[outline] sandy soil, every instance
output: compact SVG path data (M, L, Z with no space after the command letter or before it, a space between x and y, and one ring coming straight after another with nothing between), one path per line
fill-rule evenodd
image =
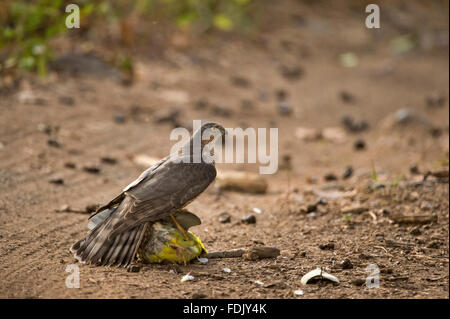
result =
M425 10L414 3L403 11L396 7L390 7L380 31L363 28L364 13L360 8L347 8L338 12L293 3L289 6L273 7L273 18L264 34L247 38L225 37L191 43L178 33L176 44L187 40L188 45L166 50L161 58L136 57L136 81L130 87L117 80L116 73L93 58L95 66L73 74L74 62L63 65L64 72L53 73L43 82L27 76L19 88L0 95L0 297L33 298L434 298L449 298L449 190L448 181L429 176L426 183L417 183L427 171L448 171L449 115L448 92L448 6L431 5ZM86 206L107 202L144 169L132 160L139 153L161 158L169 152L172 123L157 123L154 119L171 107L181 109L180 124L188 126L194 118L214 120L228 127L279 127L279 158L289 154L292 166L289 176L291 193L287 199L288 173L282 170L266 177L269 187L267 195L255 195L233 192L219 192L213 185L188 207L202 218L203 224L193 229L210 251L265 245L280 248L279 258L254 261L238 259L211 260L206 264L144 266L137 274L123 269L80 266L81 289L69 289L65 286L67 265L76 263L67 248L86 232L87 214L56 211L64 204L83 211ZM332 127L342 128L343 115L367 121L369 129L358 133L346 132L341 143L331 140L305 141L294 135L298 127L322 129ZM392 38L419 28L435 45L431 48L422 43L406 54L394 55L391 50ZM316 267L325 267L342 281L338 286L324 281L301 287L300 278ZM380 267L380 288L368 289L364 283L369 263ZM426 224L403 224L392 221L398 214L436 216ZM341 66L339 55L346 52L354 52L360 60L355 68ZM277 96L284 90L293 112L288 116L279 113ZM224 165L218 164L218 168L257 171L257 166L244 164ZM336 191L340 196L305 212L304 208L327 196ZM281 75L283 66L302 69L300 77ZM402 124L396 112L403 107L413 111ZM371 188L373 166L384 188ZM256 224L248 225L239 221L248 214L256 214ZM219 215L225 211L231 215L231 223L220 224ZM354 174L345 180L341 177L348 165L353 166ZM188 272L195 276L194 280L180 284L180 278ZM355 151L354 144L357 139L364 139L365 149ZM359 213L345 211L352 204L366 211ZM99 173L88 173L83 167L99 166ZM332 172L338 181L325 181L324 176ZM353 266L344 270L341 262L347 258ZM447 36L447 44L437 41L441 33ZM302 288L304 296L294 296L293 291ZM115 159L116 163L105 163L104 156ZM417 165L419 173L410 172L411 165ZM261 214L254 213L253 207L261 208ZM231 273L224 273L223 267L231 268ZM203 109L198 101L208 102Z

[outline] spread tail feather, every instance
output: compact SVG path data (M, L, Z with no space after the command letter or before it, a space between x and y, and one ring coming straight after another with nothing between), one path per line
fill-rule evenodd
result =
M137 250L142 240L146 228L146 224L140 225L114 236L110 236L113 228L110 217L100 223L87 234L85 238L75 243L70 249L76 259L82 263L98 265L113 265L126 267L131 263L136 255Z

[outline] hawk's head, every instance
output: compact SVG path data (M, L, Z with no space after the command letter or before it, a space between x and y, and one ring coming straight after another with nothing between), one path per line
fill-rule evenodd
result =
M202 143L202 146L206 145L213 141L214 141L219 138L223 138L227 133L223 126L217 123L212 122L208 122L210 123L203 124L199 130L193 135L200 134L201 139Z

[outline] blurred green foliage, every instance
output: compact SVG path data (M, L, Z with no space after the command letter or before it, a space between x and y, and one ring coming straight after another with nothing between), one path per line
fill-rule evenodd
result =
M79 4L80 10L81 28L89 31L90 28L100 28L107 23L117 23L128 14L135 13L145 21L166 20L179 28L188 28L198 32L203 32L214 29L223 31L244 30L252 26L251 12L255 2L251 0L119 0L115 1L97 0L36 0L32 1L20 0L7 0L0 6L0 72L10 69L16 69L34 71L41 75L46 75L48 62L52 59L52 52L49 43L53 38L68 31L65 25L65 19L70 14L65 12L65 7L70 3ZM95 20L95 23L82 24L85 17L89 20Z

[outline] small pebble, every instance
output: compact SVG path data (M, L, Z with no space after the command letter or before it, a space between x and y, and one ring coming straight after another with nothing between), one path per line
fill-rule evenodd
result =
M121 124L125 123L126 119L126 117L122 114L118 114L114 115L114 122L119 123L117 124Z
M53 178L49 180L49 183L60 185L63 185L64 183L64 179L60 178Z
M342 261L341 260L340 266L341 264L342 269L352 269L353 267L353 263L352 265L351 261L347 258Z
M308 204L306 208L306 213L309 213L317 211L317 205L315 204Z
M350 93L349 92L344 90L339 93L339 96L342 101L346 103L353 103L355 100L354 96Z
M134 264L132 265L130 265L127 270L129 272L131 272L136 273L140 271L141 267L140 265Z
M63 165L67 168L74 169L76 168L76 164L72 162L67 162Z
M105 157L101 157L101 161L104 163L108 164L113 165L117 163L117 159L107 156L103 156Z
M222 223L230 223L231 221L231 216L229 214L225 213L223 213L219 218L219 222Z
M332 173L329 173L324 176L325 181L334 181L338 180L338 179L336 175Z
M368 129L369 125L366 121L362 120L357 121L352 118L352 117L347 115L343 117L342 122L342 123L349 132L355 133L364 131Z
M363 139L359 139L355 141L354 145L354 149L358 151L360 150L364 150L366 148L366 144L364 140Z
M38 126L38 130L49 135L50 135L52 131L52 127L50 125L42 123L41 122Z
M411 164L410 170L409 168L411 174L416 174L414 175L420 174L420 172L417 164L413 164L412 166Z
M242 218L242 222L246 224L255 224L256 222L256 217L253 215L249 215L247 216L246 216Z
M89 166L84 166L83 169L85 171L92 174L98 174L100 172L100 168L98 166L92 165L87 165Z
M343 175L343 179L347 179L351 177L353 174L353 168L351 166L347 166Z
M283 102L281 101L285 101L288 96L287 92L283 89L278 89L276 92L276 96L278 100L278 101Z
M288 102L284 101L283 101L278 104L278 113L283 116L288 116L292 114L292 108L291 106Z
M330 242L325 244L320 244L319 247L321 250L333 250L335 247L334 243Z
M293 67L289 67L282 65L279 70L282 76L286 79L290 81L297 80L304 74L304 72L302 68L298 66Z
M59 142L54 138L49 138L47 141L47 143L48 145L53 147L58 148L61 146Z

